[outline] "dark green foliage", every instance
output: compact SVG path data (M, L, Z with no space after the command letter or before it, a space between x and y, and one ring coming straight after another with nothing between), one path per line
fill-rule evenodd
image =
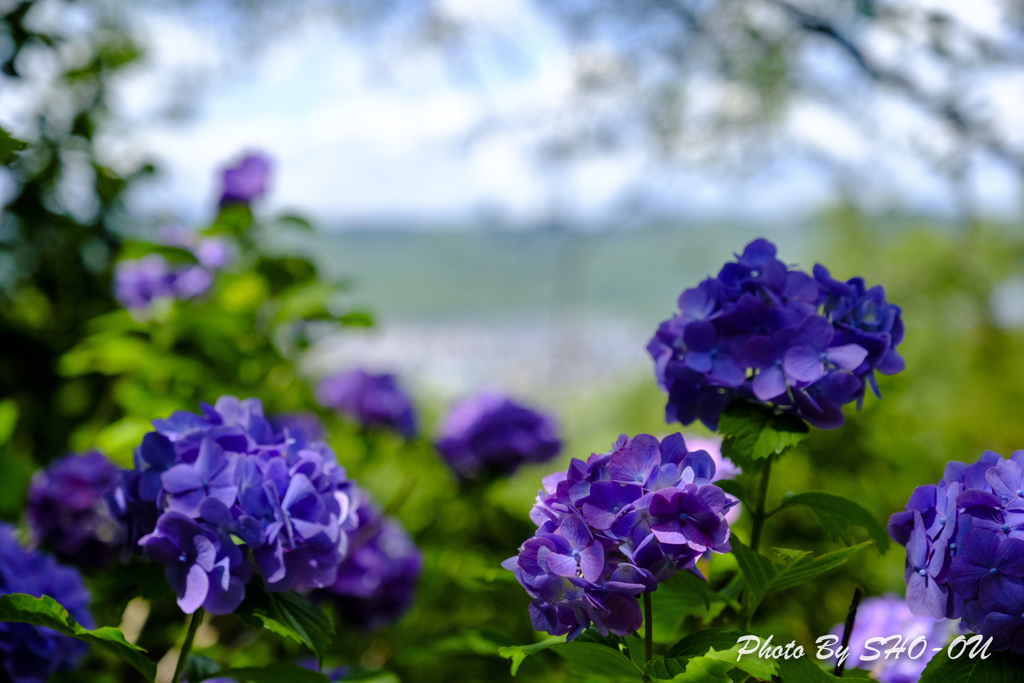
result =
M86 629L77 623L60 604L48 596L37 597L21 594L0 595L0 621L23 623L50 628L66 635L82 640L119 658L134 668L149 681L153 681L156 674L156 665L146 657L146 651L127 642L120 630L110 627L103 627L93 630Z
M989 652L986 658L979 656L972 658L968 655L972 648L968 647L962 651L958 645L954 650L954 654L960 653L956 659L950 659L948 647L936 653L921 676L920 683L1019 683L1024 680L1024 657L1008 651L996 652Z
M777 414L768 407L745 403L737 403L723 413L719 425L719 430L725 437L722 446L722 453L739 466L749 468L754 465L756 461L780 454L805 440L809 434L809 427L801 420L789 415Z
M891 543L888 533L870 512L860 505L844 497L820 492L810 492L785 497L777 509L781 510L795 506L806 506L812 510L829 536L838 540L849 542L851 526L863 526L882 553L887 552Z
M267 592L258 580L248 585L245 599L236 613L245 623L256 628L263 627L277 634L294 640L305 645L315 653L318 660L322 660L330 645L334 630L334 625L324 611L311 603L307 598L293 591Z

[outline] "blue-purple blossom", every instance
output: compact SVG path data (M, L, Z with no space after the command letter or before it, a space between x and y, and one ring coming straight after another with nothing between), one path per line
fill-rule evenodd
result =
M698 419L715 430L721 412L737 399L767 404L780 411L795 414L818 428L835 428L843 423L842 405L854 401L861 405L866 385L878 394L874 373L893 374L903 369L903 362L895 349L904 336L899 307L887 303L881 286L866 289L863 280L856 277L844 283L832 279L825 267L815 266L814 277L789 267L776 258L776 246L761 238L749 244L735 262L725 264L719 274L682 293L678 301L679 314L663 322L646 348L654 360L658 385L669 394L665 419L689 424Z
M154 429L135 450L135 465L111 498L132 539L147 557L164 565L181 609L189 614L202 606L214 614L231 613L240 603L251 574L249 555L269 590L310 589L333 585L348 546L348 532L355 527L346 476L329 447L321 441L309 441L301 430L289 425L276 431L264 417L260 400L223 396L212 406L201 403L202 415L179 411L164 419L153 420Z
M540 463L549 461L561 451L561 444L555 419L549 415L524 406L494 391L482 391L457 403L440 424L435 445L447 464L461 480L472 480L491 475L505 476L514 473L523 463Z
M36 541L47 548L52 548L61 558L73 563L92 568L104 567L115 556L123 541L123 529L108 505L106 498L117 486L121 478L121 471L101 453L93 451L82 455L71 454L52 462L46 469L36 472L29 487L26 517Z
M150 254L141 258L117 262L114 275L114 295L124 307L132 310L149 308L155 299L189 299L207 291L212 283L212 274L200 265L185 265L172 267L161 254Z
M269 158L262 154L257 153L247 155L236 165L225 170L222 177L223 185L222 193L219 202L221 206L232 203L242 203L247 204L265 193L271 169Z
M408 439L416 435L416 421L414 409L408 395L402 390L394 376L386 373L376 374L358 368L329 375L317 387L317 399L320 404L340 412L359 423L365 429L391 429Z
M961 617L966 628L993 639L993 650L1012 648L1017 654L1024 654L1024 506L1018 492L1024 485L1021 476L1024 451L1016 451L1008 459L988 450L973 464L949 462L938 485L917 487L904 511L894 514L889 521L889 534L907 549L906 573L908 606L916 616Z
M519 553L501 565L512 571L532 599L529 612L535 629L573 639L592 625L603 634L627 635L636 631L643 621L637 597L683 569L699 575L695 562L706 552L730 552L727 511L738 503L711 482L716 476L716 463L705 450L688 451L683 437L677 433L660 441L651 435L621 436L608 454L594 454L585 462L574 458L566 471L547 476L530 515L538 532L521 546Z
M423 557L398 520L383 515L364 490L354 487L350 491L357 525L349 535L349 553L338 568L337 580L324 591L318 592L317 597L328 598L334 603L341 619L366 632L375 631L401 618L412 605L423 566Z
M894 594L885 596L868 598L860 603L849 641L848 666L855 665L859 668L868 668L874 678L882 683L917 683L926 665L934 655L933 647L942 647L958 633L958 621L946 619L936 620L930 617L914 616L904 600ZM880 657L872 661L861 661L861 655L871 655L865 644L868 639L896 635L901 635L904 643L911 643L919 637L924 637L929 646L919 657ZM837 638L842 638L845 624L840 623L831 632Z
M22 593L39 597L47 595L62 605L77 622L87 628L95 628L88 606L91 598L77 571L72 568L59 565L53 558L38 552L27 551L18 542L12 526L0 522L0 594ZM74 669L89 649L86 643L48 629L20 623L0 622L0 678L16 683L43 683L57 673Z

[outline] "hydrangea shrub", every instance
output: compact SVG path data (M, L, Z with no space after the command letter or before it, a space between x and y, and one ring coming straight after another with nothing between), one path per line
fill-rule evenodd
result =
M951 460L946 466L943 477L937 484L920 486L912 493L905 510L890 517L888 528L892 538L906 548L906 601L914 615L942 618L962 618L963 624L972 631L993 639L992 649L1024 654L1024 449L1007 458L988 450L973 464Z
M895 374L905 366L896 348L904 338L900 307L887 303L882 286L867 287L862 277L841 282L832 278L826 268L817 264L811 276L776 259L776 246L762 238L748 244L736 261L725 264L717 276L683 292L678 299L679 313L662 323L646 348L653 359L659 388L667 392L666 421L690 424L697 419L716 430L721 412L738 399L758 403L798 416L817 428L830 429L843 425L842 405L855 401L861 406L867 385L878 395L875 373Z
M512 571L532 599L530 613L535 629L574 639L592 625L602 634L629 635L640 627L643 617L636 595L655 590L658 584L684 569L698 574L695 563L705 552L728 553L730 529L725 514L737 501L710 482L716 474L715 462L705 450L688 452L683 437L677 433L662 440L643 434L630 438L622 435L607 454L594 454L585 462L574 458L567 471L547 476L530 515L537 527L536 535L524 543L518 554L502 565Z
M111 511L106 499L120 483L121 471L101 453L93 451L82 455L72 454L59 459L34 475L29 489L26 511L26 518L36 541L74 564L97 568L108 565L123 545L123 528Z
M552 459L562 450L557 423L552 416L525 406L493 390L483 390L454 404L439 426L435 446L448 465L460 480L469 481L491 476L509 476L525 463L542 463Z
M190 614L201 607L217 615L233 612L245 596L245 585L251 578L249 555L269 591L322 588L333 584L348 547L348 532L354 527L348 480L330 448L323 442L307 442L303 432L287 428L276 432L265 418L259 400L224 396L213 406L201 404L202 414L178 411L166 419L154 420L154 428L135 451L135 469L126 472L120 495L124 519L143 555L165 566L167 578L183 611Z

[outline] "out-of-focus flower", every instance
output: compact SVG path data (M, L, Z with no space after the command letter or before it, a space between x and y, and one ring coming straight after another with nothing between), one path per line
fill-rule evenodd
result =
M260 196L265 192L271 169L270 159L261 153L247 155L236 165L227 169L223 173L223 188L219 204L223 205L231 203L249 203Z
M316 414L308 411L301 411L292 413L279 413L268 418L271 425L274 430L282 433L286 430L301 431L307 440L314 441L322 440L324 433L324 428Z
M527 408L494 391L482 391L457 403L440 424L436 447L448 464L461 480L473 480L489 474L508 475L514 472L524 463L539 463L549 461L559 453L561 448L557 424L552 416Z
M323 673L331 683L336 683L344 680L350 673L350 667L342 665L335 667L324 666L323 669L315 658L309 658L298 661L297 665L302 667L308 670ZM229 681L233 683L233 679L223 679Z
M147 434L135 452L135 465L113 496L131 534L148 557L165 565L169 582L178 595L179 606L189 614L200 606L217 615L232 612L242 600L250 574L249 551L269 591L322 588L334 583L348 544L348 532L355 526L345 473L326 443L307 440L301 429L287 428L277 432L263 416L261 401L224 396L213 406L201 403L202 415L179 411L167 418L152 421L156 431Z
M415 413L409 397L403 392L394 376L390 374L374 374L362 369L353 369L331 375L321 381L317 388L317 399L320 404L338 411L355 420L363 427L369 429L392 429L407 438L412 438L416 431Z
M375 631L399 619L412 605L423 564L422 556L398 521L384 516L365 491L354 487L350 491L359 525L350 533L349 553L338 569L337 581L320 594L320 598L329 596L337 606L341 618L364 631Z
M171 268L166 259L158 254L150 254L138 259L119 261L115 267L114 282L114 293L119 302L127 309L146 309L157 298L188 299L206 292L213 280L209 272L200 266L188 265Z
M1017 451L1008 459L987 450L976 463L949 462L939 484L918 487L911 496L905 511L892 515L888 527L890 535L907 549L906 572L908 607L914 615L952 618L961 617L966 628L992 639L993 650L1012 649L1015 653L1024 654L1024 468L1024 451Z
M863 280L856 277L844 283L832 279L825 268L816 265L813 278L802 271L792 270L776 257L775 245L760 238L747 246L736 262L725 264L718 276L683 292L678 301L679 314L663 322L646 348L654 360L658 385L669 394L665 419L689 424L698 418L711 429L716 429L721 412L736 400L764 403L780 411L795 414L818 428L836 428L843 423L842 405L856 400L860 407L867 384L878 394L874 373L893 374L903 369L903 362L895 349L904 336L899 307L887 303L881 286L866 289Z
M231 245L225 238L210 237L199 240L192 249L200 265L210 271L215 271L224 268L231 261L232 255Z
M643 621L636 595L655 590L658 584L684 569L699 575L695 561L707 552L721 553L730 552L727 510L738 503L711 482L717 474L713 458L704 450L688 451L683 437L676 433L660 441L650 435L620 436L609 453L591 455L587 462L573 459L567 471L546 476L530 516L538 528L536 534L522 545L519 555L503 562L532 598L530 613L534 628L573 639L592 624L601 634L626 635L636 631Z
M29 487L26 515L33 534L39 543L56 551L59 556L73 563L93 568L104 567L112 559L123 541L122 527L110 510L106 498L119 483L121 476L120 470L100 453L94 451L83 455L69 455L53 462L46 469L36 472Z
M18 542L10 525L0 522L0 594L22 593L38 597L47 595L62 605L79 624L91 629L95 626L88 608L90 597L77 570L57 564L53 558L38 552L27 552ZM0 622L0 668L11 683L43 683L59 672L73 669L89 649L86 643L47 629L25 624Z
M895 594L864 599L860 604L849 642L848 666L869 667L873 676L882 683L916 683L933 655L933 648L943 646L958 632L958 622L950 619L934 619L928 616L915 616L904 601ZM928 646L919 657L881 657L873 662L859 663L861 655L870 655L864 643L871 638L887 637L898 634L907 645L922 636L926 639ZM845 624L837 624L831 632L838 638L842 638Z

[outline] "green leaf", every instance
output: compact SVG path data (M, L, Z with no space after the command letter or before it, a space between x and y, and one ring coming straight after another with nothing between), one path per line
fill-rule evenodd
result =
M248 681L252 683L329 683L328 677L321 673L316 672L288 663L281 662L259 667L245 667L222 670L205 676L199 680L216 677L222 677L233 678L238 681Z
M308 220L300 216L293 214L286 214L277 218L276 223L298 228L305 231L313 232L313 226Z
M26 148L28 144L27 142L14 138L2 128L0 128L0 165L8 165L15 157L16 152L20 151Z
M246 624L257 628L262 626L279 635L292 639L309 647L321 661L330 644L334 631L333 623L321 609L314 605L305 597L293 591L275 592L267 592L260 582L253 582L247 587L245 599L235 612Z
M702 655L711 649L722 650L730 648L737 643L738 638L749 634L747 632L736 630L706 629L686 636L673 645L667 654L665 658L678 658Z
M767 558L754 551L742 543L734 535L729 539L732 549L744 578L747 587L750 591L752 600L751 609L756 609L756 606L767 593L772 582L775 578L779 571L778 567Z
M734 405L724 412L719 423L719 432L723 435L722 454L741 467L748 467L756 461L765 459L770 455L779 454L803 441L809 434L809 429L803 421L793 416L776 414L770 408L743 403Z
M185 680L189 683L197 683L218 673L222 668L216 661L208 657L200 655L190 655L187 661L185 669Z
M827 671L808 657L803 657L798 659L780 659L778 663L779 667L778 675L783 683L838 683L849 680L875 680L863 669L849 668L845 669L842 678L838 678L831 673L831 665Z
M156 664L145 657L145 650L128 642L119 629L108 627L88 630L77 623L60 604L48 596L36 597L23 594L8 594L0 596L0 622L13 622L30 624L45 627L86 642L119 658L134 668L149 681L153 681L156 675Z
M666 581L661 583L651 596L655 616L653 633L655 642L673 642L686 616L695 615L709 621L718 615L730 601L727 597L709 590L707 582L686 571L682 571Z
M184 248L139 241L127 241L122 244L118 260L138 259L151 254L160 254L172 263L196 263L197 259L190 251Z
M863 527L874 541L882 554L886 553L890 546L890 539L886 530L869 511L858 504L844 497L820 492L809 492L788 497L783 500L778 509L780 510L799 505L809 507L816 515L826 532L833 538L849 543L850 527L855 525Z
M636 666L626 654L614 648L590 642L574 641L553 646L552 650L568 661L570 673L581 678L594 678L615 681L616 683L629 682L642 683L644 672Z
M343 325L357 327L372 327L374 323L372 315L369 312L360 310L353 310L341 316L339 320Z
M1018 683L1024 670L1024 656L1014 654L1010 651L988 652L989 656L986 660L980 657L970 658L971 645L967 647L966 651L955 659L949 659L947 648L935 654L926 667L920 679L920 683ZM954 650L959 652L959 646Z
M657 680L688 681L731 681L727 674L735 669L759 679L769 680L779 670L776 661L760 658L755 655L744 655L740 659L739 652L742 646L737 640L748 634L742 631L727 631L711 629L692 634L682 639L673 646L664 660L653 662L648 668L648 675Z
M19 409L16 401L12 398L8 397L0 402L0 446L7 444L13 435L17 424L19 413Z
M554 646L564 644L567 637L563 636L552 636L541 642L530 645L503 647L498 650L498 656L511 660L511 673L514 677L525 658L536 653Z
M842 565L853 555L873 543L868 541L861 544L831 552L817 557L799 556L775 576L768 587L768 594L789 589L798 586Z
M811 557L801 552L791 553L787 564L783 565L777 564L741 543L735 536L730 539L733 553L736 557L747 586L751 593L751 610L756 610L757 606L766 595L796 587L842 565L853 555L872 543L866 542L849 548L845 548L816 557Z

